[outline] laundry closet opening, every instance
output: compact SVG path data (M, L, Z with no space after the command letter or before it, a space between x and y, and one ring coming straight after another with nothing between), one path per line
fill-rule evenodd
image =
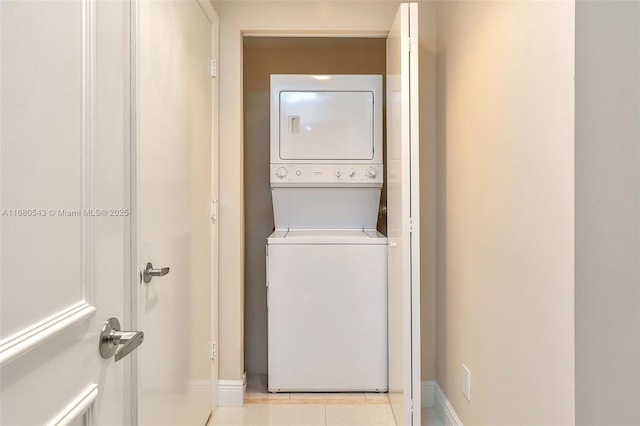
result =
M302 37L245 37L243 43L244 193L245 228L244 299L244 365L248 376L266 376L268 371L267 302L265 256L265 242L274 229L274 223L270 179L270 74L371 74L382 75L384 85L386 62L386 38ZM386 236L386 217L379 215L377 229ZM383 159L386 153L386 136L384 102L383 105ZM381 205L386 205L386 186L382 185Z

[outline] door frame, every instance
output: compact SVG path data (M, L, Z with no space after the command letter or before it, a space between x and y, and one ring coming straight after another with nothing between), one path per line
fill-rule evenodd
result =
M138 204L139 146L137 114L138 110L138 80L137 57L138 35L138 12L139 0L130 0L129 55L130 74L129 78L130 84L129 114L130 118L129 141L129 199L130 211L129 240L130 279L125 287L124 324L130 324L133 330L138 330L138 287L141 281L138 259L140 244L138 236ZM211 343L216 344L218 335L218 223L215 203L219 198L219 79L212 75L212 105L211 172L211 212L212 224L210 238L212 258L211 283ZM132 425L138 425L138 353L134 351L129 357L130 361L125 366L125 393L125 417L129 417ZM219 62L219 30L220 22L219 17L209 0L192 0L197 2L211 24L212 52L212 60ZM215 411L218 405L218 360L216 355L212 361L211 376L211 411ZM215 347L210 349L215 356Z
M138 133L137 110L138 103L137 78L137 36L138 0L130 0L129 66L130 72L129 78L130 82L129 114L130 118L129 139L129 204L130 208L129 237L130 274L125 290L125 324L130 324L132 330L138 330L137 311L137 287L140 281L138 266L138 240L137 236L138 230L137 222L138 202ZM128 414L131 425L138 425L138 354L135 350L129 357L129 361L125 367L125 398L129 400L128 406L129 410Z
M419 198L419 184L412 186L410 195L413 200L411 208L411 214L415 219L410 239L411 245L411 252L419 254L417 260L411 257L411 274L412 278L410 291L411 305L411 328L404 331L409 334L405 337L412 342L412 349L410 367L412 372L411 395L413 403L412 409L413 413L412 419L419 424L421 419L421 376L415 381L415 372L421 370L420 351L421 347L420 320L420 257ZM240 30L241 41L246 37L265 38L273 37L294 38L320 37L337 38L387 38L390 31L367 31L348 33L341 31L330 30L322 31L315 30L290 32L286 31L267 31L256 29ZM411 85L418 87L419 78L418 71L418 36L412 42L410 67ZM411 143L411 168L415 170L416 183L419 183L419 160L418 143ZM410 25L418 27L418 10L417 3L408 3L410 11ZM410 122L410 132L411 138L419 142L419 120L413 118ZM418 117L419 101L410 102L410 116ZM239 55L241 64L243 64L244 54L241 42ZM243 99L245 89L240 85L239 92L239 99ZM244 116L242 113L239 121L242 129L244 125ZM244 160L240 165L242 174L244 172ZM240 139L240 145L244 149L244 139ZM245 302L244 297L242 301L244 307Z
M216 72L212 79L212 116L211 183L211 217L212 221L211 234L211 253L212 257L211 268L211 329L212 349L211 394L211 407L213 413L218 406L218 379L219 375L218 364L218 342L219 328L218 321L219 253L219 222L218 217L219 193L219 162L220 158L219 139L219 85L218 70L220 46L220 21L219 17L209 0L198 0L212 24L212 58L216 66Z

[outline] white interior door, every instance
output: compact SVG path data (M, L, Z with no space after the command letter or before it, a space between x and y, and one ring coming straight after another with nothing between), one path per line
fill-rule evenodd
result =
M388 258L389 395L397 425L420 425L420 343L419 290L420 286L419 255L419 201L418 110L418 26L417 2L400 5L387 40L387 152Z
M99 335L104 322L110 317L117 317L125 329L124 293L129 287L128 221L128 170L125 166L128 154L129 134L129 4L123 1L99 2L84 0L48 1L4 1L0 1L1 84L0 136L1 140L1 280L0 332L1 398L0 423L4 425L82 424L111 425L128 423L125 372L130 356L117 363L113 357L103 360L98 351Z
M215 14L208 1L188 0L164 1L140 0L137 9L137 138L138 142L137 183L137 264L140 271L145 270L147 263L152 263L154 269L169 268L167 276L157 276L137 286L137 326L145 330L145 345L138 354L138 422L143 425L203 425L212 411L212 317L211 313L212 285L212 88L212 30Z

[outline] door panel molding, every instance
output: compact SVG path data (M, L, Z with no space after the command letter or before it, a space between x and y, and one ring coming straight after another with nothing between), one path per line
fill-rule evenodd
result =
M96 0L82 0L82 100L81 167L81 206L83 213L93 207L98 207L92 205L92 191L93 185L91 171L93 166L92 151L93 144L96 138L95 134L96 128L95 106L97 89L96 82ZM93 302L94 290L92 283L92 246L93 224L92 217L82 213L81 224L81 239L82 293L84 300L89 303Z
M92 304L93 290L92 269L92 218L85 213L91 208L91 181L90 170L92 166L92 144L95 139L94 132L94 105L96 89L95 76L95 29L95 0L80 0L81 17L80 21L81 33L79 37L81 76L80 83L81 97L78 101L80 105L80 121L81 131L79 136L80 150L80 172L78 192L80 193L80 209L77 213L80 217L80 244L79 249L81 273L80 277L81 283L77 297L82 298L81 302L72 301L63 309L43 319L34 317L29 325L10 335L0 341L0 367L4 365L36 347L65 329L96 314L96 309ZM64 206L64 210L73 206ZM55 208L58 216L60 210Z
M95 48L96 31L95 0L79 0L72 5L80 11L78 26L81 31L74 41L78 42L79 48L76 52L79 63L79 77L77 84L81 96L72 103L78 109L79 117L77 124L80 130L76 142L79 148L80 159L78 179L73 182L69 192L77 194L80 202L70 205L57 206L44 204L44 199L32 199L28 201L42 203L39 207L46 212L42 220L51 222L51 228L55 228L52 222L68 220L60 216L73 216L69 220L78 220L78 232L71 235L67 241L74 241L74 249L70 254L79 256L81 272L71 283L66 294L58 294L58 305L38 306L30 304L24 306L25 313L13 330L9 328L9 335L0 340L0 365L4 365L11 360L38 345L63 329L95 313L95 309L92 304L94 290L92 276L92 219L87 213L91 207L91 189L92 145L95 139L94 132L94 106L96 87L94 74L96 69ZM21 223L14 237L31 237L35 230ZM29 133L16 127L17 133L10 135L18 140ZM28 151L18 151L16 162L21 161ZM40 272L36 279L41 279L43 265L34 269ZM25 279L6 285L20 285ZM34 41L28 40L24 44L28 46Z
M4 339L0 343L0 366L3 366L20 356L33 349L64 330L73 326L80 322L88 319L95 315L96 311L95 307L83 301L48 318Z
M98 385L95 384L90 385L81 392L60 411L52 420L47 423L48 426L67 425L89 413L89 418L82 422L86 425L91 425L90 411L97 399L98 393Z

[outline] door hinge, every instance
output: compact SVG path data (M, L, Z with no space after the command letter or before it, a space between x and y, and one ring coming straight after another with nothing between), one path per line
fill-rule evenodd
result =
M413 232L413 222L412 218L409 218L409 231L410 233Z
M212 59L211 62L211 77L217 77L217 61L216 59Z
M216 221L217 219L217 210L218 200L216 199L212 199L211 202L211 217L212 221Z
M412 49L412 41L410 36L407 40L408 50L410 53Z
M210 358L211 360L215 360L217 357L217 352L218 350L217 345L217 341L211 341L210 344Z

